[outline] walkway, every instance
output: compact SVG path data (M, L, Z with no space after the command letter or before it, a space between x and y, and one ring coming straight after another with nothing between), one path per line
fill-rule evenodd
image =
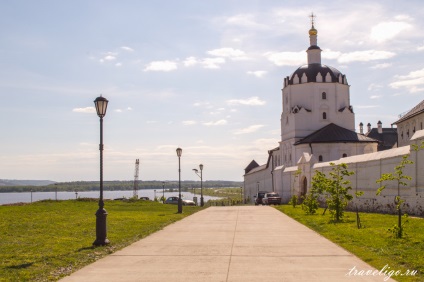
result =
M384 281L385 276L353 276L346 275L354 266L358 272L372 270L370 266L348 252L273 208L264 206L236 206L232 207L211 207L186 218L159 231L66 277L61 281L145 281L149 282L162 281L184 282L189 281L213 282L218 281L268 281L380 281Z

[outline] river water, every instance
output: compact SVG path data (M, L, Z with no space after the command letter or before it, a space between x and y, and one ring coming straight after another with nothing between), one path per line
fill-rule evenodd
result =
M0 193L0 205L17 203L21 202L28 203L37 201L50 199L53 200L66 200L80 198L99 198L99 191L81 191L76 193L72 192L22 192ZM103 191L103 199L129 198L133 196L133 191L127 190L125 191ZM162 190L156 190L156 192L153 190L138 190L138 197L147 197L151 200L153 200L155 196L159 198L162 196ZM197 202L200 203L200 196L197 192L195 196L193 193L187 192L182 192L182 198L185 199L193 200L193 196L197 197ZM178 192L166 192L165 190L164 194L165 198L172 196L178 196ZM211 199L218 199L220 198L208 196L204 196L204 203Z

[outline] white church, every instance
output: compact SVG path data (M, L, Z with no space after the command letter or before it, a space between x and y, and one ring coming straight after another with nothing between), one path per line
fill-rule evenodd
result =
M420 145L424 140L424 100L394 123L398 128L383 128L380 121L377 129L371 129L371 124L367 124L367 133L360 122L360 133L355 132L355 115L350 100L349 84L346 76L336 69L321 63L321 50L317 43L317 32L312 19L312 26L309 31L310 45L307 51L307 64L300 67L284 79L282 93L281 138L278 147L269 150L267 164L260 165L253 160L245 169L244 180L244 194L246 199L254 200L254 195L259 191L274 191L281 195L284 203L288 202L292 195L304 195L309 191L313 175L316 170L328 173L331 169L330 162L337 164L346 163L349 170L356 172L350 179L353 191L363 191L364 195L356 200L361 209L367 211L390 211L394 206L394 198L397 194L397 183L389 183L381 196L375 196L379 186L376 181L383 173L394 172L394 167L400 163L403 155L409 154L414 164L406 167L405 174L413 178L401 191L401 198L406 199L403 210L413 214L424 215L424 150L416 151L409 145L414 144Z

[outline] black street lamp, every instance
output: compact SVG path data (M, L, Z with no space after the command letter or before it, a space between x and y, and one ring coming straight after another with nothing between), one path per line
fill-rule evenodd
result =
M165 203L164 190L165 182L162 182L163 190L163 194L162 199L163 205Z
M200 171L200 175L197 169L193 169L194 172L200 177L201 181L201 191L200 206L202 207L204 206L203 189L203 184L202 186L203 180L202 174L203 168L203 164L201 164L199 165Z
M181 190L181 170L180 159L182 154L182 150L181 148L177 148L176 150L178 158L179 168L179 190L178 207L178 213L182 213L182 207Z
M107 213L104 208L103 195L103 118L106 113L108 102L109 101L105 98L101 96L96 98L94 102L95 104L97 114L100 119L100 143L99 147L100 153L100 189L99 208L96 213L96 239L93 243L93 245L98 246L103 246L108 244L111 242L107 238L107 234L106 221Z
M75 190L76 199L77 201L78 196L78 192L76 191Z

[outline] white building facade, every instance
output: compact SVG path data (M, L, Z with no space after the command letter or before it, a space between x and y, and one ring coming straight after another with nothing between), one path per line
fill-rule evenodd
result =
M398 148L381 152L377 152L378 141L363 134L355 132L355 116L350 100L350 94L346 76L336 69L321 63L321 50L317 44L317 32L312 21L312 27L309 31L310 46L307 50L307 65L300 66L292 75L285 77L282 92L281 137L278 148L268 151L268 162L261 166L249 165L245 170L244 180L245 198L252 200L258 190L273 191L280 193L285 203L295 194L299 196L306 194L310 187L311 179L315 170L327 171L331 169L330 162L339 163L348 163L350 169L356 170L354 188L366 192L366 198L373 202L377 206L376 202L385 202L380 198L375 197L375 193L378 188L375 182L383 173L392 172L394 167L399 163L403 155L409 153L412 133L402 149ZM417 179L411 192L422 193L422 179ZM423 152L414 152L410 155L417 159L422 157ZM423 138L419 133L412 142L418 142ZM422 204L410 203L415 208ZM414 166L423 165L417 162ZM420 120L415 123L420 124Z

